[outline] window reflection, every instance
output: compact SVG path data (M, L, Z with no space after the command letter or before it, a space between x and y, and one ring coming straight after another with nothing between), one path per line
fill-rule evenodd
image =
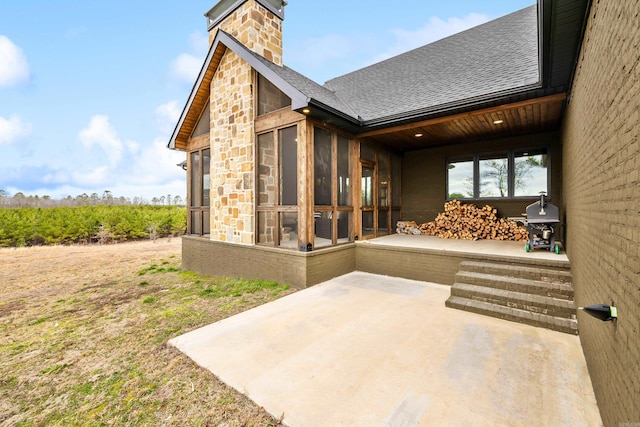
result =
M544 153L526 152L516 153L514 160L514 196L537 196L542 192L546 192L548 187L548 156Z
M474 193L473 178L473 174L474 170L473 165L473 160L449 161L447 173L448 185L448 198L453 199L457 199L472 198Z

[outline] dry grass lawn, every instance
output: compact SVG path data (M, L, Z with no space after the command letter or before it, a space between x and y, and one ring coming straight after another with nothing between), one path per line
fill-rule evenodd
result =
M0 250L0 425L76 425L275 426L279 423L242 395L229 388L166 343L170 338L277 298L291 291L274 283L231 279L215 279L181 271L181 239L163 240L99 246L37 247Z

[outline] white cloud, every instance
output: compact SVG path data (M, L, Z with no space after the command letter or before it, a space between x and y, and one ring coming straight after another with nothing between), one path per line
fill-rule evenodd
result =
M208 51L209 45L209 34L198 31L194 31L190 36L189 41L192 52L200 55L204 55Z
M181 110L179 106L178 101L174 100L158 106L155 111L156 119L159 129L162 133L166 135L171 133L175 127L178 120L180 116Z
M85 171L79 171L73 172L72 177L75 184L85 186L92 187L90 186L99 187L103 187L106 189L105 185L113 182L110 175L112 171L106 166L101 166Z
M171 77L180 83L186 84L187 83L192 84L194 83L203 64L203 59L187 53L182 53L173 62L171 66Z
M90 148L98 145L106 155L108 161L95 157L77 167L69 184L75 188L87 187L101 189L109 189L114 194L128 197L171 194L184 196L186 188L186 173L176 165L184 159L186 154L170 150L166 147L166 139L164 135L156 137L153 141L142 143L130 140L122 140L115 129L109 122L108 116L96 115L91 118L89 125L79 133L79 139L83 146ZM157 107L155 113L158 118L175 124L179 115L178 101L171 101Z
M90 148L96 145L102 149L112 165L117 164L122 157L123 147L123 143L119 138L116 131L109 122L108 116L104 115L94 115L91 119L88 127L80 131L79 138L83 146Z
M130 153L125 160L118 163L100 164L95 162L91 165L86 164L79 167L72 175L71 184L78 188L87 187L101 189L109 189L113 194L122 195L129 197L167 194L167 192L184 196L186 188L186 173L176 165L184 159L186 154L166 149L166 139L158 136L153 142L142 144L130 140L124 143ZM172 188L169 192L161 189L166 185Z
M128 140L124 142L124 144L127 149L130 153L134 155L139 152L140 148L140 144L134 141Z
M208 34L200 32L194 32L189 37L189 52L182 53L175 58L171 64L170 69L170 78L179 84L193 85L203 65L206 54L208 50Z
M49 173L45 174L42 178L42 182L46 184L56 184L65 183L69 182L70 177L68 172L61 170L53 170Z
M22 50L7 37L0 34L0 87L10 87L25 84L29 81L30 75L30 68Z
M151 143L144 146L133 158L128 177L130 183L141 185L158 185L164 182L179 180L184 181L186 178L186 172L176 165L185 160L185 153L171 150L166 147L166 141L163 137L158 137Z
M8 120L1 116L0 117L0 145L5 144L10 144L19 138L27 136L31 133L31 124L23 122L21 118L13 114Z
M94 115L89 122L78 134L78 144L87 148L86 153L76 149L65 164L43 164L9 169L8 173L0 175L0 187L13 193L20 191L29 194L49 195L56 198L96 192L101 195L104 190L110 190L114 195L132 198L141 196L147 200L169 194L178 195L184 199L186 192L186 173L176 165L185 159L185 153L166 149L167 138L160 134L154 139L141 142L125 139L121 137L106 115ZM176 119L177 103L169 102L158 107L155 113L160 117Z
M397 28L389 31L396 41L382 53L376 56L370 63L375 63L383 60L436 41L484 23L488 21L489 17L485 14L471 13L461 18L455 17L450 18L445 21L437 17L432 17L421 27L415 30L409 30Z

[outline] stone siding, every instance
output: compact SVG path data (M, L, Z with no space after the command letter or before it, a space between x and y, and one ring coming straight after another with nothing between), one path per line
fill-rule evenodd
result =
M248 244L254 244L254 180L253 129L254 115L252 83L253 77L252 67L229 49L222 59L211 84L211 129L210 133L211 147L211 240Z
M599 303L612 304L618 307L618 321L604 323L582 312L578 313L580 336L604 426L640 426L640 135L640 2L636 0L624 1L593 1L563 127L564 193L567 228L567 250L571 263L577 306Z
M212 42L218 29L221 29L235 37L237 40L249 49L278 65L283 65L282 60L282 20L253 0L248 0L220 23L220 24L210 30L209 41Z
M254 130L256 85L252 67L229 49L224 55L211 82L210 110L211 124L210 129L211 159L211 240L234 243L247 244L255 244L255 193ZM279 65L282 65L282 20L253 0L248 0L210 31L211 42L219 28L236 38L248 48Z

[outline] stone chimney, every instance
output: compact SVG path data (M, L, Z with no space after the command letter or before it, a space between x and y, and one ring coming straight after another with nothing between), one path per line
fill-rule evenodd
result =
M284 7L288 3L284 0L221 0L205 14L207 19L210 44L214 38L219 28L234 37L249 49L278 65L282 66L282 22L284 18Z

